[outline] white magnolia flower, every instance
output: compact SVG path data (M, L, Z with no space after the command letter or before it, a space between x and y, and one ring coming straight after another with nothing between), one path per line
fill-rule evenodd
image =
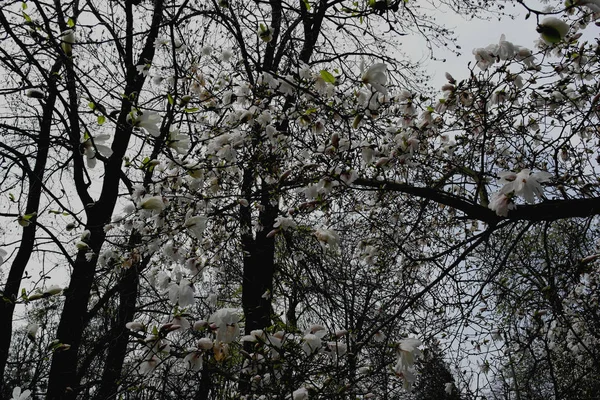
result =
M160 136L160 131L159 126L161 119L160 115L158 113L151 111L146 111L142 112L138 110L134 110L129 114L128 119L135 127L142 128L148 132L151 136L156 137Z
M203 353L198 351L194 351L190 353L184 358L184 362L188 363L188 368L193 371L197 372L201 370L203 366Z
M194 304L194 292L193 287L188 279L182 278L179 284L172 282L169 286L169 293L168 291L169 299L172 304L178 304L180 308L184 308Z
M511 59L515 56L516 52L516 48L515 45L510 42L506 41L506 38L504 34L502 34L498 45L498 57L502 60L507 60Z
M216 333L216 338L217 342L228 343L232 342L238 338L240 334L239 324L238 323L240 318L237 310L232 308L225 308L217 311L209 317L209 322L214 325Z
M185 317L181 316L175 316L170 322L171 325L172 323L172 329L175 330L186 330L192 327L189 321ZM176 329L175 328L175 327L180 327Z
M132 331L136 331L135 332L139 331L143 331L146 329L145 328L144 324L138 321L134 321L126 323L126 328Z
M113 152L112 149L104 144L106 141L110 139L110 135L106 134L101 134L94 137L91 136L87 133L85 133L83 139L82 137L81 145L83 149L83 153L86 157L86 161L89 168L94 168L96 164L96 156L98 153L102 156L107 158L111 156Z
M198 215L199 216L194 216L187 219L184 224L187 229L198 239L202 239L203 233L207 226L208 219L206 216L202 216Z
M141 64L136 66L136 71L139 72L137 73L146 77L149 76L149 73L151 66L150 64Z
M387 94L387 89L385 86L387 83L387 65L383 63L376 63L371 66L362 76L362 82L369 85L374 89L379 92L385 95Z
M285 231L286 230L292 228L296 228L297 225L293 218L287 217L278 216L275 221L274 225L273 226L274 228L278 228Z
M422 344L420 340L413 338L407 338L400 341L398 345L396 354L397 358L396 363L393 369L397 376L403 380L405 389L409 391L416 379L416 373L414 369L414 360L421 355L421 351L417 348Z
M173 149L180 154L186 154L189 148L190 143L189 140L189 136L184 134L180 134L179 129L175 128L171 128L169 132L169 138L167 142L168 146Z
M333 341L327 342L327 346L332 353L334 359L337 359L337 357L341 357L346 354L347 350L347 345L344 343Z
M209 350L213 348L213 341L209 338L205 337L200 339L199 340L197 346L199 349L204 350ZM196 325L195 323L194 326Z
M310 333L305 335L302 339L303 343L302 345L302 349L307 356L312 354L317 351L321 348L322 344L321 338L314 334Z
M161 212L166 206L164 202L163 201L162 196L152 196L150 197L145 197L141 202L140 206L142 209L156 211Z
M26 400L30 399L30 397L31 391L29 390L22 391L20 387L15 387L13 390L11 400Z
M517 207L512 201L510 197L505 194L501 192L498 192L493 194L489 204L488 208L495 212L499 216L508 217L508 211Z
M39 325L36 323L31 323L27 325L26 329L28 338L32 340L35 340L36 335L39 329Z
M319 241L320 241L329 245L330 246L335 246L338 244L339 240L339 235L335 231L328 229L317 229L319 230L315 231L315 235Z
M517 174L510 172L504 172L499 174L501 178L498 182L504 184L500 192L507 195L513 193L524 198L526 202L531 203L535 202L534 196L543 199L543 189L540 183L549 181L553 174L546 172L537 172L533 173L528 169L523 169Z
M555 44L560 42L564 39L567 34L569 30L569 25L565 22L555 17L547 17L538 25L537 30L540 34L541 38L545 43L550 44Z
M295 400L305 400L309 399L309 394L308 390L304 387L301 387L293 392L292 395L292 399Z
M154 43L154 47L157 48L164 47L168 47L170 44L170 39L165 37L159 37L155 39Z
M491 45L485 48L477 48L472 51L473 55L474 55L477 62L477 66L483 70L487 70L490 66L494 64L496 57L495 51L497 50L496 45Z
M600 0L567 0L565 3L566 6L585 6L590 10L595 13L600 13Z
M155 369L158 364L159 360L157 356L153 355L150 358L142 362L139 367L139 373L143 375L148 375L152 373Z

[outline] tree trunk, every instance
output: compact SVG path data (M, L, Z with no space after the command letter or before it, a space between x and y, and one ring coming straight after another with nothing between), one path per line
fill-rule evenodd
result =
M3 378L9 353L12 334L12 318L23 274L31 256L35 245L36 223L34 218L28 226L24 227L19 248L11 266L0 304L0 393L3 393ZM39 209L41 194L50 142L51 124L53 111L57 96L56 84L57 74L63 64L58 60L50 71L48 96L43 109L43 113L40 123L39 135L37 139L37 152L33 171L28 169L27 159L23 160L23 169L26 173L29 181L29 189L25 214L37 213Z

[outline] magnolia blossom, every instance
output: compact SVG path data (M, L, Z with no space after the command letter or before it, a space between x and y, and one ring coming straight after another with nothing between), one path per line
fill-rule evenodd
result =
M534 196L540 199L543 199L543 190L541 183L549 181L553 174L546 172L537 172L533 173L528 169L523 169L517 175L513 172L504 172L499 174L500 178L499 183L504 184L500 192L506 195L513 194L524 198L526 202L531 203L535 202Z
M20 387L15 387L13 390L12 394L12 398L9 400L26 400L30 399L30 397L31 391L29 390L22 391Z
M89 168L94 168L96 164L96 156L98 153L103 156L107 158L111 156L113 152L111 148L103 144L106 140L110 139L110 135L106 134L102 134L92 137L86 133L83 138L81 144L83 149L83 153L86 157L86 161Z
M216 332L216 338L217 342L228 343L233 342L239 336L240 332L239 324L238 323L240 318L237 310L232 308L225 308L217 311L209 317L209 322L213 325Z
M198 239L202 239L203 232L206 228L208 220L207 216L194 216L187 219L184 224L187 229Z
M319 229L314 233L318 240L330 246L336 246L339 241L339 235L335 231L328 229Z
M128 119L135 127L141 128L148 132L151 136L156 137L160 136L160 131L159 126L161 119L160 115L158 113L150 111L146 111L142 112L138 110L134 110L129 114Z
M363 74L362 78L362 82L369 85L378 92L379 92L385 95L387 94L387 89L385 86L387 83L387 65L383 63L377 63L369 67L367 71Z
M32 340L35 340L36 335L39 329L39 325L36 323L32 323L28 324L26 329L28 338Z
M338 357L341 357L346 354L347 350L347 345L344 343L333 341L329 341L331 342L327 342L327 346L331 353L335 361Z
M511 59L515 56L516 52L516 46L510 42L506 40L505 34L502 34L498 45L497 52L498 57L502 60L507 60Z
M293 392L292 395L292 399L295 400L305 400L309 399L309 394L308 390L304 387L301 387Z
M567 34L569 30L569 25L565 22L555 17L547 17L538 25L537 30L540 34L541 38L545 43L549 44L553 44L558 43L564 39Z
M142 362L139 367L139 373L143 375L148 375L152 373L154 371L158 364L159 360L157 356L153 355L150 358Z
M179 284L173 283L169 284L169 300L174 304L178 304L180 308L184 308L194 304L194 293L193 288L190 281L184 278L182 278Z
M496 57L495 53L497 50L497 45L491 45L485 48L477 48L472 51L473 55L474 55L477 62L477 66L483 70L487 70L490 66L494 64Z
M145 328L144 324L138 321L131 321L133 322L129 322L125 325L127 329L137 332L137 331L141 331L145 330Z
M209 338L204 337L204 338L199 339L198 344L197 342L197 347L202 350L208 350L212 349L214 344L212 340ZM194 326L196 325L195 323Z
M150 197L146 197L141 201L140 206L142 209L156 211L161 212L166 206L164 202L163 201L162 196L152 196Z
M495 212L499 216L508 217L508 211L517 207L512 201L510 197L503 193L498 192L493 194L490 202L488 208Z
M186 330L190 328L191 326L190 322L184 317L182 316L176 316L171 320L170 324L172 324L172 328L179 327L176 329L172 329L175 330Z
M397 376L399 376L404 382L404 388L409 391L416 379L416 374L414 368L414 360L421 355L421 351L417 348L422 344L420 340L413 338L407 338L400 341L398 345L396 354L397 358L396 363L393 369Z
M320 349L322 345L322 341L320 337L314 334L310 333L305 335L302 339L302 349L307 356L312 354Z
M179 129L175 128L171 128L169 132L169 138L167 142L168 146L173 149L180 154L186 154L188 150L190 144L188 135L180 134Z
M275 221L274 225L273 226L274 228L278 228L285 231L286 230L292 228L296 228L297 225L293 218L287 217L278 216Z
M201 370L203 366L203 353L198 351L192 351L184 358L184 362L188 363L188 368L193 371L197 372Z

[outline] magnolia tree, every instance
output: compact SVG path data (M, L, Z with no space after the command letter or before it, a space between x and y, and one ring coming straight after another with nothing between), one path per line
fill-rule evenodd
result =
M395 51L405 33L423 34L430 45L452 44L451 34L411 2L260 2L132 1L123 2L7 3L0 10L3 119L1 125L3 247L0 251L4 283L0 314L0 368L3 395L19 398L292 398L347 398L474 397L491 393L506 397L562 398L593 393L598 384L595 374L598 333L596 216L600 211L598 192L598 43L587 39L600 5L590 0L538 10L525 7L528 23L541 34L536 44L511 43L502 34L498 43L474 50L469 79L458 81L448 74L446 84L434 95L419 86L418 70ZM465 0L444 6L465 14L502 11ZM26 323L15 317L15 306L21 304ZM551 372L547 379L540 377L540 368Z

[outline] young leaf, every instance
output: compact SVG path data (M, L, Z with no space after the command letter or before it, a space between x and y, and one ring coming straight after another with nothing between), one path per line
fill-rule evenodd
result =
M324 81L331 84L335 84L335 78L331 73L326 70L321 70L320 72L320 76L322 77Z

